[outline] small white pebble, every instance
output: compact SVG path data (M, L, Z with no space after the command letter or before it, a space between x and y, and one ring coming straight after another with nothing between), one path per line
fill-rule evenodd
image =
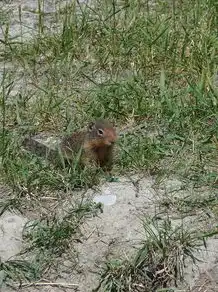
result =
M116 195L98 195L100 196L95 196L93 200L96 203L101 203L107 206L114 205L116 201L117 197L116 199Z

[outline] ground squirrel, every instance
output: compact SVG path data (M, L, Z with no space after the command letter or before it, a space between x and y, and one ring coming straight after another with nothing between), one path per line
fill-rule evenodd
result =
M98 120L89 124L87 129L83 131L76 132L69 136L62 139L57 149L48 149L48 147L32 139L27 139L23 142L25 147L30 149L37 154L41 155L46 156L52 160L58 156L58 151L60 151L64 159L70 161L75 157L75 154L80 153L80 161L82 165L92 165L94 164L101 167L106 170L111 170L113 162L113 156L114 144L117 140L117 136L115 128L111 123L106 120Z

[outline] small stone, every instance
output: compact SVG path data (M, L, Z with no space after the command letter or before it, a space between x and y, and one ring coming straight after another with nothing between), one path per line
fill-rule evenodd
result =
M108 206L116 204L115 203L117 198L116 195L98 195L100 196L95 196L93 200L96 203L101 203Z

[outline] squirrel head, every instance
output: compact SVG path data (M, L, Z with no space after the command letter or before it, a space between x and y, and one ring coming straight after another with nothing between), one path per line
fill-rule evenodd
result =
M109 121L101 119L94 122L91 122L88 127L88 133L90 140L92 140L93 147L100 147L107 146L111 146L116 142L117 138L116 130L115 128Z

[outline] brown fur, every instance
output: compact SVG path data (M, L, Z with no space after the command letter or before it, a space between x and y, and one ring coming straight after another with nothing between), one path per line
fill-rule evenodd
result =
M70 136L63 139L60 146L61 150L68 159L72 158L75 152L77 152L81 149L82 154L81 157L81 162L86 165L88 163L94 164L106 169L106 170L110 170L112 168L113 160L113 156L114 144L117 139L116 130L112 124L105 120L97 120L96 122L90 123L86 131L76 132Z

